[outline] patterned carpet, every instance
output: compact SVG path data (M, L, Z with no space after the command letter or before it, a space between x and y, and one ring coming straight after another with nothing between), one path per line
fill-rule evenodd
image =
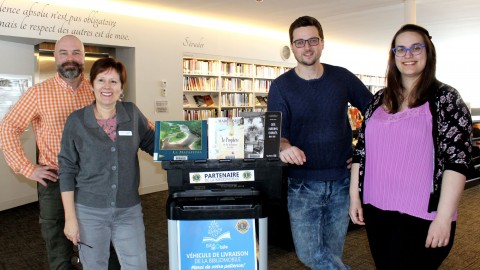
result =
M48 269L46 262L46 255L40 233L38 222L38 203L29 204L0 212L0 270L36 270ZM459 214L455 244L449 256L440 269L445 270L473 270L480 269L480 211L478 210L480 198L480 186L478 185L466 190L462 199ZM149 269L168 269L168 256L167 225L165 210L167 192L158 192L142 196L146 229ZM352 228L348 233L345 245L344 260L354 270L373 270L374 266L369 251L364 228ZM281 247L281 244L274 245L270 244L268 250L268 265L271 270L294 269L298 270L307 269L298 261L294 252L288 249L288 245ZM278 239L271 239L271 242L283 243Z

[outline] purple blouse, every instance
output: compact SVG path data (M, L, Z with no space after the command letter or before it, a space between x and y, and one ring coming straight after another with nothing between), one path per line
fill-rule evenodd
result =
M434 147L432 137L432 116L427 102L421 106L414 108L410 108L394 114L387 113L382 106L378 107L372 115L365 131L366 145L366 162L364 186L364 204L370 204L382 210L396 211L427 220L434 220L436 212L428 213L427 209L430 193L432 189L432 181L434 169Z

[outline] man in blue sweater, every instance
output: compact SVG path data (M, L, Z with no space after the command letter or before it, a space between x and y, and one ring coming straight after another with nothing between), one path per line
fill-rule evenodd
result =
M347 115L349 103L363 112L372 96L364 84L353 74L345 68L320 63L320 57L324 47L324 39L322 27L315 18L305 16L299 18L292 23L289 30L291 49L298 63L296 67L274 80L271 86L268 97L268 111L282 111L282 136L280 148L280 157L283 162L289 163L288 172L288 207L293 237L297 255L302 262L312 269L349 269L342 261L343 247L349 221L348 213L349 201L349 172L346 161L352 156L352 132Z

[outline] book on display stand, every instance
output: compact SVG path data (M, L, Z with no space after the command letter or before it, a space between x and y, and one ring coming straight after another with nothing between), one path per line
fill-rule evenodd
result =
M207 144L207 120L192 120L190 121L155 121L155 144L153 157L154 161L173 160L184 160L207 159L208 155Z

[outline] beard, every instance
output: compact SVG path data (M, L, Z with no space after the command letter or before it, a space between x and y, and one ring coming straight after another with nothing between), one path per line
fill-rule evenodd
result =
M57 65L57 72L64 77L68 79L73 79L78 77L82 74L84 70L84 66L77 62L72 61L68 61L60 65Z
M313 58L307 59L309 58L303 57L304 56L300 53L298 54L294 54L294 56L298 63L299 63L305 66L312 66L317 64L321 56L321 53Z
M311 60L309 61L301 59L299 60L297 60L297 61L305 66L313 66L319 61L317 60Z

